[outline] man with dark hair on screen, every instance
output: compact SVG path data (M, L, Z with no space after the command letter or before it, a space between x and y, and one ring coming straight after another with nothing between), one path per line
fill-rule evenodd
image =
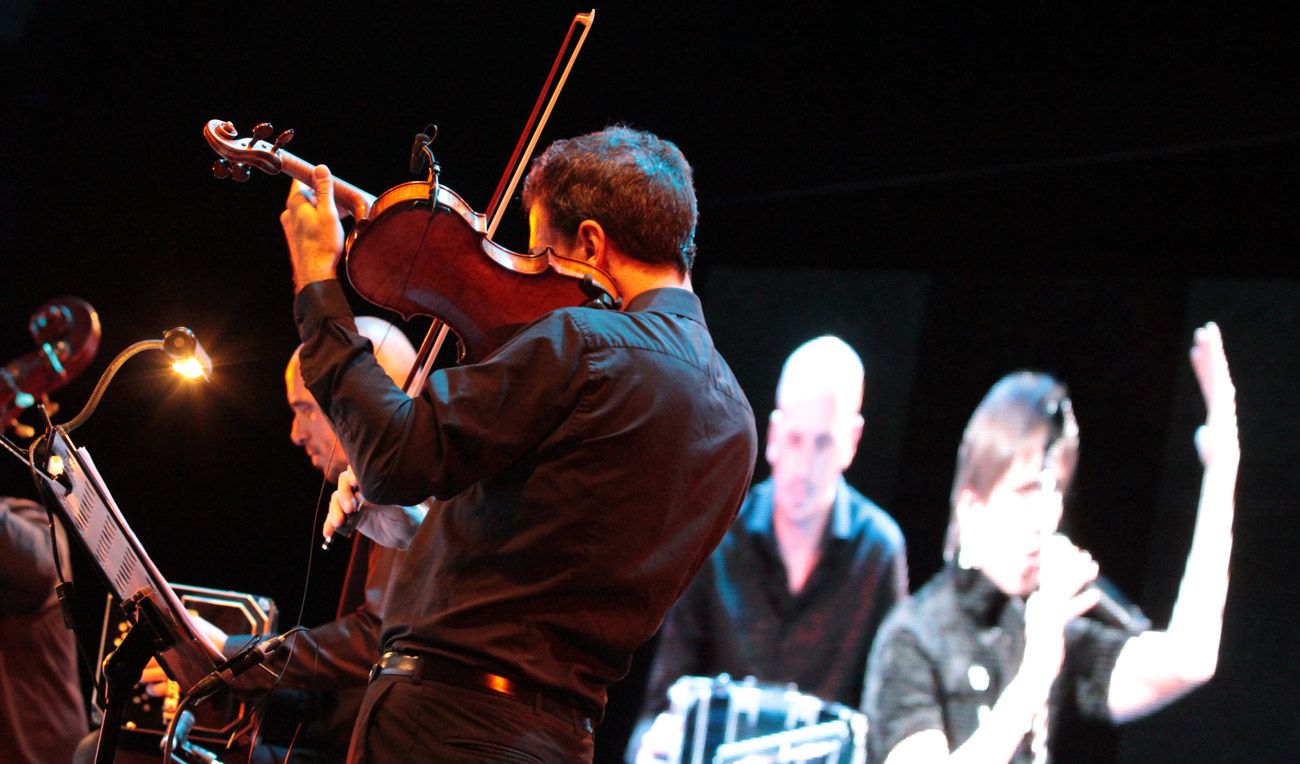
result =
M1052 723L1068 703L1084 717L1123 722L1149 714L1208 681L1215 672L1227 590L1236 475L1239 458L1234 390L1218 326L1210 323L1196 331L1190 358L1207 407L1207 418L1195 441L1205 469L1193 540L1168 628L1134 634L1080 617L1098 603L1096 562L1056 532L1076 459L1078 431L1064 385L1044 373L1020 372L1007 376L992 388L971 417L961 443L953 488L947 567L888 617L877 638L869 663L864 709L870 720L871 759L886 764L944 761L1045 762Z

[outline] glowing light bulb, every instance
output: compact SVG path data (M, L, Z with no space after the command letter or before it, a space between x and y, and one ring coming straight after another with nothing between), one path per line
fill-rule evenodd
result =
M195 357L190 357L183 360L177 361L172 364L172 369L182 376L191 379L206 378L207 374L205 369L201 362Z

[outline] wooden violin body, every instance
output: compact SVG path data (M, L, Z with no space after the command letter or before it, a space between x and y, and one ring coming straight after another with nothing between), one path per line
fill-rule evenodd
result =
M350 281L361 297L411 318L420 313L445 320L461 343L463 361L479 361L524 325L551 310L583 304L594 296L583 289L588 277L604 294L618 294L608 275L587 263L561 258L548 251L537 254L517 254L486 237L484 216L473 211L459 195L444 186L436 186L436 203L430 203L430 184L409 182L384 193L370 209L370 218L359 222L349 241L346 269Z
M460 340L462 362L475 362L487 356L521 327L550 310L581 305L603 295L615 303L620 295L608 274L586 262L559 257L549 250L535 254L520 254L499 245L487 235L487 220L452 190L433 181L402 183L377 197L336 178L334 195L341 209L357 219L347 241L346 273L355 290L366 300L410 318L423 314L445 322ZM284 173L310 185L312 165L282 149L291 133L283 133L272 144L269 129L256 128L253 137L239 138L231 123L212 119L203 131L209 144L222 158L213 171L240 179L251 166L269 174Z

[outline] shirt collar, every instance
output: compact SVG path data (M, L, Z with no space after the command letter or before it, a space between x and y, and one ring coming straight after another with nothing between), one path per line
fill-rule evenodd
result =
M701 303L697 295L690 290L674 287L664 287L648 290L639 294L624 307L625 312L649 311L674 314L705 325Z
M754 500L753 509L745 523L745 530L754 535L774 536L773 516L774 512L774 480L769 478L753 488ZM848 539L852 536L853 520L850 498L846 481L841 474L837 482L836 492L824 538Z
M1010 598L996 586L993 581L977 569L962 567L953 563L952 567L953 583L957 601L962 610L977 623L985 626L995 624Z

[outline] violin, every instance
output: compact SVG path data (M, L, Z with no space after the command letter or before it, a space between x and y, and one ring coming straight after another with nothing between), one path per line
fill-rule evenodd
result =
M0 434L13 428L19 436L30 437L29 429L17 422L19 415L52 392L65 386L89 366L98 351L101 334L99 315L89 303L74 297L64 297L45 303L35 311L29 321L29 331L37 347L35 351L11 360L0 367Z
M436 329L443 323L458 337L460 362L481 361L523 326L550 310L592 303L615 307L622 304L617 288L609 274L587 262L558 256L551 250L529 254L515 252L491 240L503 208L501 198L509 198L526 162L519 157L574 30L581 23L583 39L595 12L577 15L540 99L511 162L517 167L505 194L509 167L486 214L477 212L460 196L437 180L440 169L429 148L430 136L421 133L412 152L412 170L429 167L426 180L399 184L377 197L341 179L334 180L335 198L341 211L356 220L345 242L347 278L360 296L409 320L418 314L433 317ZM277 134L269 123L257 125L250 136L241 138L231 122L213 119L206 124L203 136L220 158L212 165L216 177L247 181L251 167L271 175L282 173L310 185L313 165L283 149L295 134L290 129ZM427 162L416 164L420 153L427 155ZM529 150L537 143L535 130ZM558 88L550 95L553 105Z

